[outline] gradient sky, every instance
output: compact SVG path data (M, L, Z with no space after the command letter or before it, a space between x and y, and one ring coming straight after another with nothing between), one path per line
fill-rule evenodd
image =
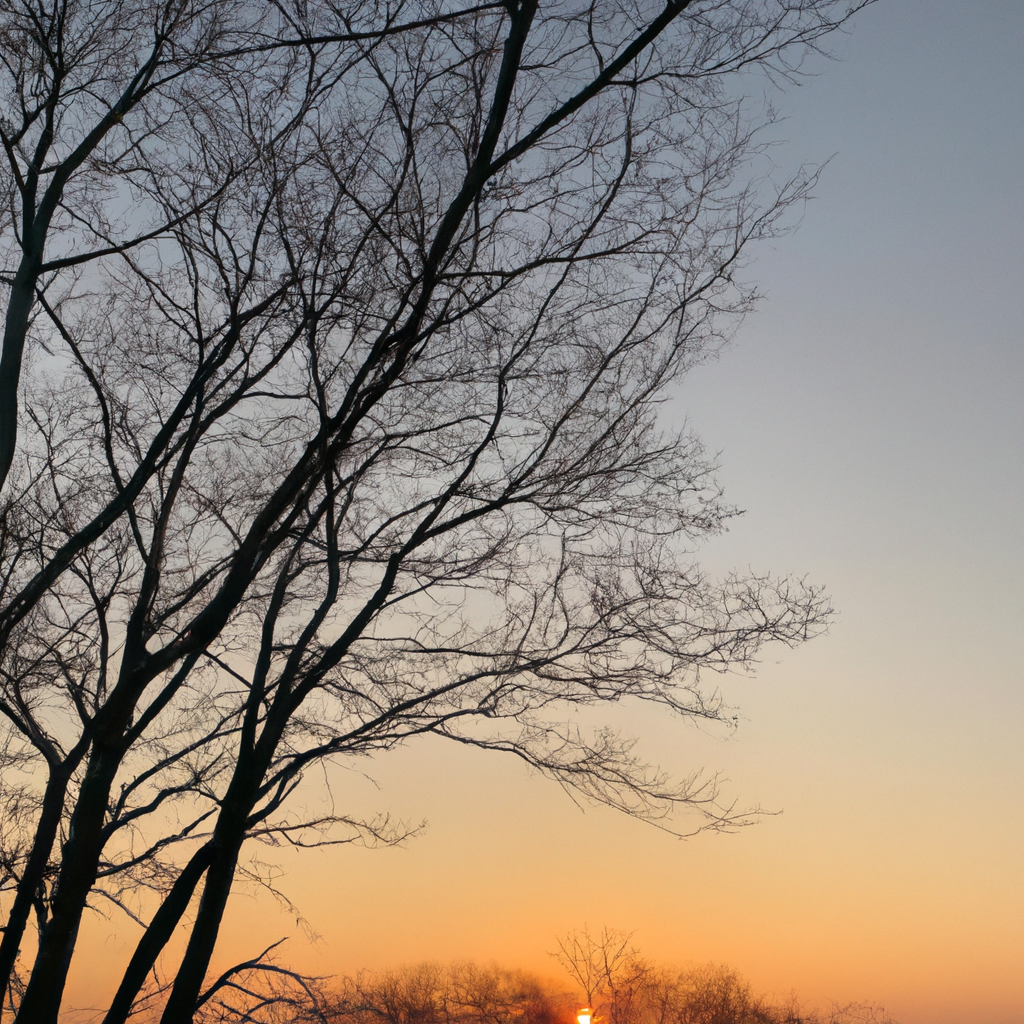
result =
M615 724L642 737L644 751L678 775L703 765L728 777L727 794L781 813L735 835L706 835L684 842L603 808L580 810L560 790L508 760L426 740L362 768L373 776L334 772L337 805L383 810L430 827L401 850L368 851L345 847L284 860L281 886L321 938L310 945L289 915L264 898L236 896L222 957L242 959L287 933L290 962L327 974L426 959L474 958L558 974L548 955L558 936L585 923L634 931L639 948L665 962L719 960L740 969L762 992L797 993L810 1002L876 1000L904 1024L1017 1024L1024 1019L1024 580L1022 440L1024 436L1024 1L883 0L862 14L818 77L781 98L780 167L833 156L799 231L759 251L748 272L767 297L720 360L694 372L665 414L676 422L686 418L720 456L727 497L748 513L703 553L706 566L805 573L828 587L839 614L829 634L797 651L771 650L756 677L725 678L722 690L744 717L733 737L707 734L647 712L624 711ZM93 925L95 953L114 961L134 936L106 937ZM103 974L89 956L76 966L76 984L86 999Z

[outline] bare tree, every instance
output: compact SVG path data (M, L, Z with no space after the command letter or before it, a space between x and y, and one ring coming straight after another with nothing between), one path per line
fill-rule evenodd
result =
M652 977L652 968L631 943L631 935L605 927L595 936L585 927L561 940L555 958L581 990L588 1006L594 1008L603 1002L602 1018L614 1024L626 1024L634 1019L643 992L648 987Z
M777 232L814 182L813 170L771 184L754 118L736 87L756 70L784 81L861 0L675 0L663 5L617 2L380 3L10 0L0 6L5 206L3 279L9 291L0 380L0 708L8 727L4 753L20 775L3 872L11 895L0 953L10 1011L21 1024L56 1022L82 916L92 898L113 901L143 928L105 1022L120 1024L148 998L168 1024L191 1021L209 988L207 973L244 842L395 842L405 833L385 820L294 820L286 802L305 769L323 759L373 755L425 733L512 754L577 792L647 818L688 805L712 828L735 821L708 779L669 783L612 730L586 736L573 723L572 709L630 699L652 702L684 717L728 721L728 711L700 675L752 664L764 642L799 643L823 627L828 601L802 582L739 575L715 582L695 562L695 548L730 518L699 439L657 421L665 390L727 339L755 296L737 277L749 245ZM148 982L177 929L188 939L165 994Z
M561 1018L559 997L548 991L538 979L521 971L506 970L495 966L482 967L472 963L439 964L426 963L376 973L364 972L353 978L344 978L337 989L326 997L327 1016L332 1024L508 1024L553 1024Z
M596 1024L828 1024L896 1024L881 1007L869 1003L834 1006L826 1013L801 1008L793 997L788 1004L777 1004L754 994L751 985L734 970L721 964L693 965L677 970L653 964L632 947L630 934L606 928L593 935L586 927L562 939L554 956L580 990L592 1010Z

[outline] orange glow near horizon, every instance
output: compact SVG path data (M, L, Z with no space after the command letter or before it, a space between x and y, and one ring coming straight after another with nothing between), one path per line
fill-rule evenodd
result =
M440 741L411 747L380 760L380 793L367 784L365 798L388 803L397 816L427 813L431 828L403 848L374 850L342 847L313 851L249 851L279 864L284 874L277 884L306 918L305 926L267 895L240 887L232 902L215 967L218 971L289 934L282 961L318 976L343 975L425 961L475 960L530 970L570 993L573 986L549 954L560 937L586 924L630 930L641 953L665 965L715 961L739 970L757 992L782 1001L794 992L805 1006L866 1002L881 1004L902 1024L1018 1024L1024 995L1020 965L1019 863L993 829L994 808L980 804L975 838L951 835L941 856L923 832L932 809L926 807L872 839L859 833L867 808L848 805L843 814L811 802L808 791L829 794L835 769L822 760L815 778L785 792L786 812L733 835L703 835L684 842L602 807L580 812L558 788L527 774L509 760L477 751L447 748ZM82 1004L99 1006L136 937L123 928L117 938L99 933L76 963L74 980ZM786 781L779 769L757 771L758 742L746 753L740 740L726 744L735 782L776 802ZM988 876L957 875L958 866L978 857L978 842L986 842ZM336 800L347 786L353 806L359 802L354 778L333 779Z

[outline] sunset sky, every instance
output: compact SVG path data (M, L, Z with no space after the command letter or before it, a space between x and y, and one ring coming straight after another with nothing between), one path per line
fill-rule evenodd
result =
M1017 1024L1024 1019L1024 471L1024 1L880 0L833 47L839 62L816 62L817 77L780 97L779 169L833 157L797 232L759 250L746 272L767 297L719 360L696 370L665 410L666 423L688 422L720 456L726 496L747 514L702 552L702 563L718 573L736 567L802 575L827 586L838 613L829 634L798 650L770 649L755 677L723 677L721 690L742 715L734 735L704 732L641 708L605 709L605 720L641 738L642 751L677 777L702 766L722 773L725 794L776 813L737 834L680 839L604 808L578 808L561 790L509 760L426 739L388 757L331 772L336 807L383 811L429 827L402 848L376 851L342 847L285 858L255 850L286 870L279 883L320 938L311 944L289 913L264 896L236 895L221 959L244 958L286 934L288 961L325 975L428 959L492 960L558 977L550 952L561 935L584 924L634 931L636 946L657 960L728 962L764 991L817 1004L871 999L904 1024ZM75 984L86 1002L134 934L108 937L93 922L94 952L76 965Z

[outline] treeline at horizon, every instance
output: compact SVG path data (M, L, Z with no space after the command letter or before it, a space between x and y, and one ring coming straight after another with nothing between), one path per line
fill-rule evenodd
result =
M416 963L324 979L307 979L264 961L220 986L204 1008L207 1021L256 1020L287 1024L610 1024L899 1024L879 1005L867 1002L817 1008L802 1004L796 993L782 1000L756 993L749 982L731 967L718 963L690 964L681 967L658 964L640 955L629 943L628 936L606 931L595 937L584 931L561 942L555 957L571 979L565 984L525 970L469 961Z

